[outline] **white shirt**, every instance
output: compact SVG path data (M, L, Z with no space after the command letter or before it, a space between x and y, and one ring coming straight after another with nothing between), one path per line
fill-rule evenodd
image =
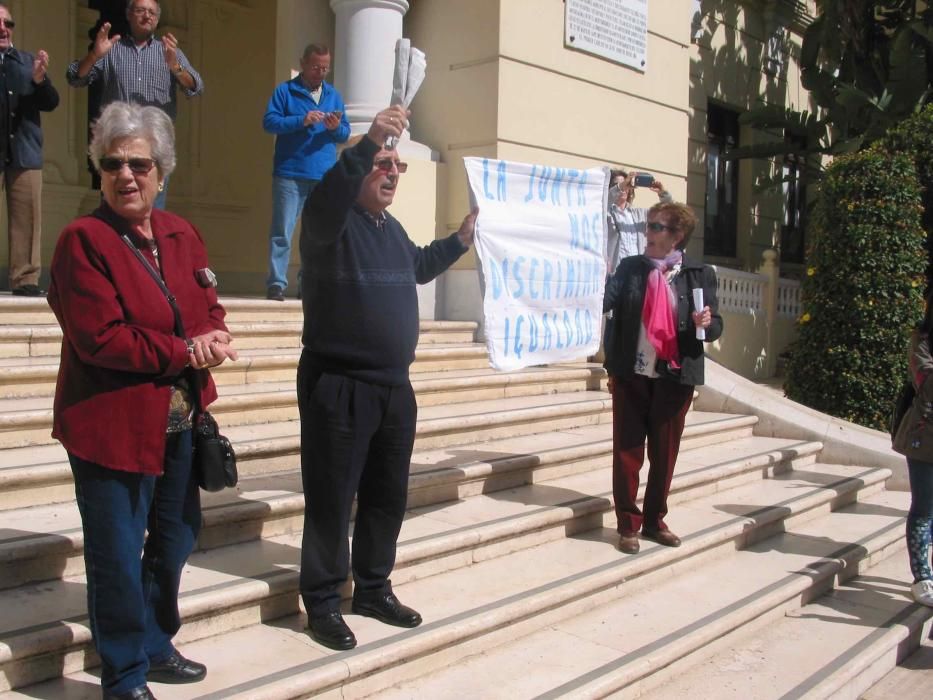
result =
M651 378L656 378L660 376L656 370L657 360L657 352L655 348L648 340L645 326L643 321L640 325L635 357L634 373ZM676 296L672 285L682 266L677 264L665 273L666 289L670 299L676 327Z
M612 274L620 261L626 257L643 254L646 246L646 228L648 208L635 208L629 205L623 209L614 204L610 204L608 211L607 259L609 268L608 273ZM671 195L666 191L659 194L659 201L664 203L673 201Z

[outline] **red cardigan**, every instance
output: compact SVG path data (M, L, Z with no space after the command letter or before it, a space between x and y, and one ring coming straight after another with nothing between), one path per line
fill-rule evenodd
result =
M64 333L56 390L52 433L71 454L110 469L154 475L162 474L171 383L188 363L187 343L173 333L174 317L167 299L142 265L113 229L93 216L73 220L60 234L52 260L48 301ZM225 330L224 312L213 287L201 287L194 272L208 266L205 247L196 229L179 216L156 209L151 214L151 226L158 245L164 281L175 296L189 338L217 329ZM201 405L206 407L217 398L216 388L208 370L198 371ZM151 253L143 246L143 253L154 264Z

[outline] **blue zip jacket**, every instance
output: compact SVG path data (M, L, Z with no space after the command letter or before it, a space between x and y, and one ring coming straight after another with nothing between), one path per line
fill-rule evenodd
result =
M332 85L323 82L320 103L315 103L300 76L296 77L277 86L268 104L263 121L263 130L276 136L273 175L279 177L310 180L320 180L336 161L336 144L346 142L351 132L341 95ZM334 131L328 130L323 122L307 127L303 124L308 110L317 110L325 113L339 111L343 113L340 124Z

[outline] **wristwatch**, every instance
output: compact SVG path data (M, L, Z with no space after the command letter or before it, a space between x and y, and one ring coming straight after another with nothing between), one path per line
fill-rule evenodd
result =
M181 75L184 71L184 69L180 64L176 67L171 69L171 72L176 75Z
M195 344L193 340L189 338L185 338L185 340L188 356L188 366L191 366L194 358Z

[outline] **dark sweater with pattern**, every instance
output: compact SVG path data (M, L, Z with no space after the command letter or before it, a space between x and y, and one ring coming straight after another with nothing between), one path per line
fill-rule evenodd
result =
M416 284L425 284L444 271L466 251L455 234L422 247L414 245L397 219L386 213L383 228L355 202L363 180L371 171L379 147L366 137L345 151L308 198L303 212L300 242L304 320L302 342L314 368L382 385L395 386L406 383L418 340L419 320Z

